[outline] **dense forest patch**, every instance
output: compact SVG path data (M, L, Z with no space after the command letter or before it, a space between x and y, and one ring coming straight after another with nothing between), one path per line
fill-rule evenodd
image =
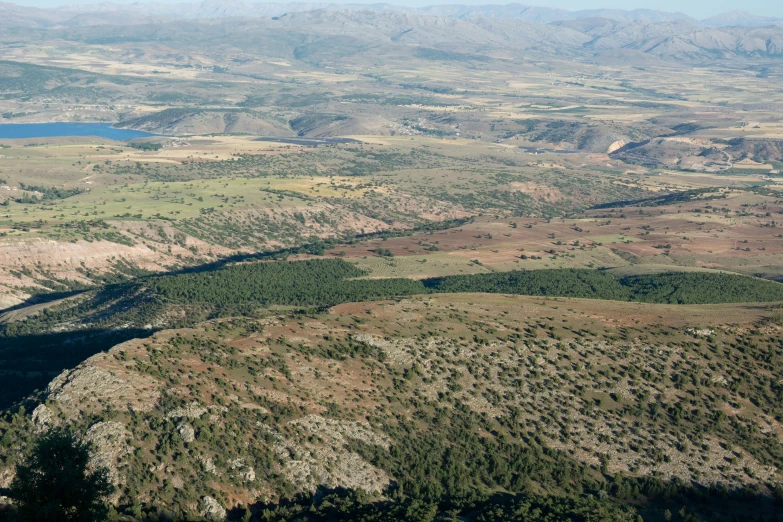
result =
M665 304L705 304L783 301L783 284L736 274L692 272L652 274L618 277L608 272L589 269L553 269L450 276L418 280L404 278L362 279L365 272L351 263L338 259L318 259L296 262L256 262L178 273L140 277L128 282L105 285L77 303L47 310L27 320L0 326L0 335L8 338L47 332L54 328L74 329L76 323L94 328L114 328L119 323L139 326L159 322L163 313L173 305L181 312L179 319L169 319L166 326L182 326L215 316L245 315L253 310L270 306L327 307L342 303L381 300L426 293L486 293L581 298Z
M358 278L365 275L362 270L343 260L310 260L290 263L285 262L238 265L215 271L152 277L138 284L166 301L180 303L207 303L218 306L237 305L251 303L263 305L328 306L344 302L374 300L424 293L458 293L473 292L584 298L670 304L696 304L783 301L783 284L734 274L682 272L617 277L608 272L586 269L556 269L449 276L418 281L404 278L367 280Z
M549 270L519 271L461 276L453 276L424 280L423 284L431 291L451 293L470 292L501 293L630 301L664 304L707 304L751 302L771 302L783 300L783 285L773 282L735 274L693 272L665 273L617 277L604 271L583 269L553 269Z

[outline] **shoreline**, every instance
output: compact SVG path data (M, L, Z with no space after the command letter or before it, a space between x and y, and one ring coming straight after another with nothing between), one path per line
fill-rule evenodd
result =
M0 129L4 128L8 129L13 126L23 132L22 126L31 130L37 126L43 130L47 126L65 126L62 130L67 132L67 127L75 128L80 126L84 130L93 130L84 126L98 126L94 129L108 133L113 132L132 134L136 135L118 139L112 137L99 134L83 133L58 133L21 136L0 136L0 139L11 140L45 138L80 137L92 136L119 141L126 141L146 137L161 136L161 135L145 131L118 127L114 126L119 122L40 122L36 123L24 122L0 122ZM36 134L34 130L32 134Z

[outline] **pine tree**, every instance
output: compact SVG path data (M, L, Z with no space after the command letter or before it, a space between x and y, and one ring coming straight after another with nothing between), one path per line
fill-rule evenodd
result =
M108 471L104 468L89 470L91 444L79 440L73 433L65 430L52 430L38 438L25 463L17 466L16 475L9 491L21 520L33 522L88 522L105 520L109 509L102 500L115 490L108 477Z

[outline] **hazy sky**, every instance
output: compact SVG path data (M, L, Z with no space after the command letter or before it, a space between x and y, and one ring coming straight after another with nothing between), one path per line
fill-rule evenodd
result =
M646 8L667 11L678 11L697 18L704 18L724 12L738 10L747 11L757 15L783 17L783 0L621 0L529 0L516 2L526 5L553 7L571 10L603 8L629 9ZM80 4L99 3L103 1L111 1L118 3L144 2L150 0L4 0L23 5L32 5L40 7L48 7L66 4ZM418 6L440 4L506 4L511 2L484 0L469 1L461 0L386 0L384 2L393 4ZM384 0L344 0L333 3L382 3ZM161 2L172 3L184 1L200 1L198 0L152 0ZM309 0L315 2L327 2L333 0ZM282 4L285 0L276 0Z

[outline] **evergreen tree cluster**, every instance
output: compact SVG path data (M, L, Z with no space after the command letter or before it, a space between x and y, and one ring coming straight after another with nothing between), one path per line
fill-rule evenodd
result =
M426 293L458 293L473 292L599 299L669 304L696 304L783 301L783 284L734 274L697 272L668 273L617 277L605 271L585 269L553 269L453 276L425 279L420 281L403 278L391 279L358 279L367 274L347 261L333 259L293 262L243 264L212 271L152 277L142 284L155 295L169 302L184 303L207 303L218 306L252 303L260 305L329 306L344 302L363 301Z
M310 306L329 305L344 302L384 299L398 295L409 295L425 292L420 282L408 279L384 279L380 280L354 279L367 274L351 264L340 260L310 260L298 262L290 262L242 264L215 271L150 278L146 286L151 292L170 302L185 303L207 303L217 306L224 306L241 304Z

